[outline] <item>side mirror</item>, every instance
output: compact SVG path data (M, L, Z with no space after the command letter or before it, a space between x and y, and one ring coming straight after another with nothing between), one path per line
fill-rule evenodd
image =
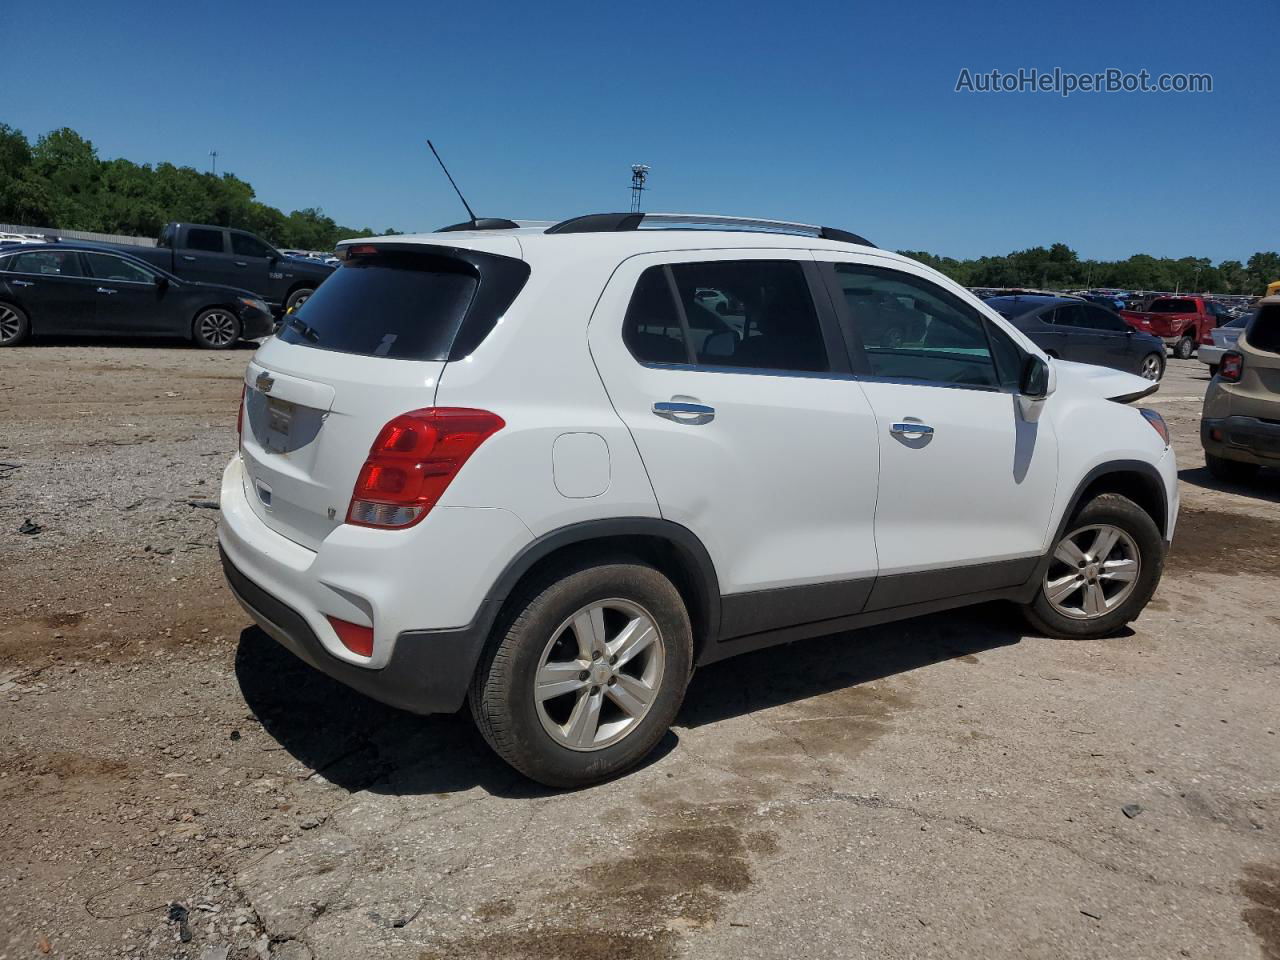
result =
M1019 392L1023 397L1034 400L1042 400L1048 397L1052 391L1053 381L1052 371L1049 362L1039 356L1033 354L1027 356L1024 363L1019 384Z

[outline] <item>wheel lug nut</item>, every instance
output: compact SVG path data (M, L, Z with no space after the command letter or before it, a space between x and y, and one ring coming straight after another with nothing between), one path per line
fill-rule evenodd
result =
M609 661L611 665L616 665L618 661L617 655L615 655L610 657L610 661Z
M617 681L617 677L610 677L608 681L608 686L614 686Z
M597 661L601 659L601 655L600 651L594 651L592 654L593 661Z
M592 695L596 695L600 692L600 688L597 686L592 686L590 691Z
M589 677L589 671L584 670L579 673L579 680L586 681Z

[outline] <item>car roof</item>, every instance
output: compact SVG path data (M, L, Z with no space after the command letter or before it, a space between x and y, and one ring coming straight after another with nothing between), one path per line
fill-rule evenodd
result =
M1078 305L1085 301L1076 297L1062 297L1047 295L1011 295L985 298L984 302L998 310L1002 306L1014 307L1019 306L1024 306L1023 313L1028 313L1045 306L1053 306L1067 304L1074 304Z

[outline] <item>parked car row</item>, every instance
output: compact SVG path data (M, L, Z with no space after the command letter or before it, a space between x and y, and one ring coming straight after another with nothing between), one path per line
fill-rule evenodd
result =
M1242 326L1215 330L1215 334L1227 329L1234 329L1234 339L1221 355L1204 401L1201 428L1201 439L1209 470L1218 480L1239 481L1250 479L1264 466L1280 468L1280 295L1260 300L1255 313Z
M182 336L207 349L228 349L242 338L254 339L269 335L275 322L269 305L247 290L184 280L135 256L94 244L57 243L0 247L0 347L16 346L33 334L156 336Z

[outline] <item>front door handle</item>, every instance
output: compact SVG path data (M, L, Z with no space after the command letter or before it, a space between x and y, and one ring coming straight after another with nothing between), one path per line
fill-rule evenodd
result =
M912 439L934 435L934 427L925 424L916 422L897 422L890 425L890 433Z
M98 287L96 290L97 293L107 295L113 295L117 293L116 290L103 287Z
M22 287L30 287L34 285L31 281L18 280L14 280L10 282L13 286Z
M187 262L194 262L196 259L196 257L191 255L183 255L181 259Z
M247 267L247 262L243 261L234 261L234 264L239 267Z
M715 411L713 407L696 402L682 401L662 401L654 403L652 409L654 414L678 423L695 425L699 425L707 423L714 419Z

